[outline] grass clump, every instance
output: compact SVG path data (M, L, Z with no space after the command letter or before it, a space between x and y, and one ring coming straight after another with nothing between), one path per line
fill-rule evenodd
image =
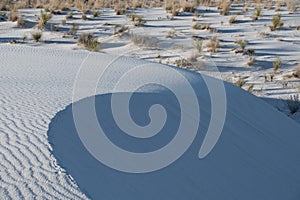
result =
M283 26L284 24L281 20L281 15L279 14L275 15L272 17L272 26L270 26L270 30L273 31L274 31L279 28Z
M198 53L201 53L203 50L203 40L198 39L194 41L196 42L193 43L194 48L196 49Z
M277 57L279 58L276 58L275 63L274 61L273 65L274 72L275 74L282 65L282 61L281 58Z
M296 0L288 0L287 3L287 9L290 13L294 13L297 9L297 5Z
M300 99L299 94L293 94L295 95L290 95L289 101L288 99L286 102L286 104L290 112L290 114L294 114L300 110Z
M252 66L253 65L255 61L255 57L250 57L248 61L247 60L247 65L250 66Z
M100 42L98 42L97 38L94 37L93 34L89 33L83 33L79 36L77 44L78 43L80 45L84 46L87 50L92 51L98 51L100 50L100 46L101 46Z
M230 10L231 5L229 5L231 4L226 1L228 0L222 0L222 4L220 12L221 15L228 15Z
M47 22L52 18L52 14L48 12L44 11L41 11L39 19L38 28L42 29L43 28L45 27Z
M236 81L236 85L241 88L243 88L241 87L245 85L245 80L243 78L239 78L237 82Z
M100 16L100 12L98 11L94 11L92 14L93 18L96 18Z
M79 28L78 24L74 23L73 22L67 34L70 35L74 35L78 32L77 31Z
M230 24L237 23L237 18L236 20L237 16L231 16L229 19L228 23Z
M248 43L247 41L242 39L239 39L234 42L239 45L243 51L244 51Z
M134 44L141 47L156 48L158 47L158 42L159 42L157 38L151 36L145 35L134 35L132 34L131 40L133 43Z
M218 40L216 35L213 35L206 45L206 48L207 46L209 52L214 53L216 53L219 48L220 48L220 44L219 40Z
M42 36L42 32L34 32L36 33L32 33L32 37L34 41L39 42L40 41Z

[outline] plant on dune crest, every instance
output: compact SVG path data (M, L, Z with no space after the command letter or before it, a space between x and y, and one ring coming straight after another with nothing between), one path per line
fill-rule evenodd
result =
M275 74L282 65L282 61L281 58L278 57L273 64L273 67Z
M286 100L286 104L288 108L289 109L291 114L294 114L300 110L300 99L299 94L294 94L296 95L290 95L289 100Z
M44 28L47 22L52 18L52 14L45 11L41 11L39 19L38 28L42 29L43 28Z
M239 78L237 82L236 81L236 85L241 88L243 88L241 87L245 85L245 80L243 78Z
M37 42L39 42L42 36L42 32L34 32L36 33L32 33L32 38Z

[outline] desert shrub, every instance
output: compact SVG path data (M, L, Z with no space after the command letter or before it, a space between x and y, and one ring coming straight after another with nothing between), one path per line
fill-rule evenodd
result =
M236 20L237 16L232 16L230 17L228 22L230 23L228 24L232 24L237 22L237 18Z
M281 20L281 15L279 14L275 15L272 17L272 26L270 26L270 30L273 31L283 26L284 24Z
M36 33L32 33L32 38L37 42L39 42L42 36L42 32L34 32Z
M213 35L209 41L207 42L206 46L209 52L214 53L216 53L220 46L220 44L219 40L218 40L216 35Z
M251 56L247 62L248 67L249 66L252 66L253 65L255 61L255 57L253 57Z
M248 88L247 89L248 92L253 92L254 86L254 84L250 84Z
M129 32L129 27L125 25L122 25L120 28L120 26L116 24L114 27L114 35L118 35L117 34L121 35L125 33L125 32Z
M82 14L82 20L86 21L87 19L87 15L86 14Z
M244 49L242 53L244 55L254 56L255 54L255 50L250 48L248 49Z
M239 78L237 82L236 83L237 86L241 88L241 87L245 85L245 80L243 78Z
M41 11L39 19L38 27L40 28L44 28L47 22L52 18L52 14L44 11Z
M158 39L155 37L150 36L146 35L136 35L132 34L131 39L131 40L133 43L134 44L141 47L156 48L158 47Z
M65 18L67 19L65 20L69 19L72 19L73 17L73 13L71 12L69 12Z
M24 18L21 16L19 16L17 20L17 25L20 27L25 28L26 26L26 24Z
M239 39L234 42L240 46L242 50L245 50L246 47L248 42L247 41L242 39Z
M192 29L199 30L203 29L202 28L201 24L198 22L196 22L196 23L192 25Z
M300 63L299 63L294 73L293 74L294 77L300 78Z
M196 42L193 43L194 48L196 49L198 53L201 53L203 49L203 40L198 39L194 41Z
M261 6L257 6L255 9L254 14L254 16L258 17L262 16L262 7Z
M136 20L135 21L134 25L137 26L141 26L145 24L146 22L147 21L143 19L143 16L138 16Z
M228 0L222 0L222 7L220 11L220 14L223 15L228 15L230 10L231 5L229 5L231 4L226 1Z
M292 12L292 13L296 11L297 7L296 6L296 0L288 0L287 3L287 7L288 11Z
M9 13L9 15L8 20L14 22L18 20L18 13L17 9L13 8L12 8Z
M64 18L62 21L61 19L61 23L64 27L66 24L66 20Z
M275 62L273 63L273 67L275 74L282 65L282 61L281 58L277 57L279 58L276 58Z
M98 51L100 48L100 44L97 39L92 35L94 34L88 33L82 33L79 37L77 43L80 45L84 46L87 50L92 51Z
M200 15L198 11L197 10L194 12L194 16L198 18L200 17Z
M68 32L68 35L74 35L78 32L77 31L79 28L78 24L74 23L73 22Z
M184 2L181 6L183 12L188 12L193 13L197 10L196 9L195 7L190 5L186 2Z
M178 67L186 68L191 67L191 63L185 58L179 58L181 59L177 59L174 61L174 65Z
M172 29L168 31L166 38L173 38L177 36L176 31L173 27Z
M294 114L300 110L300 101L299 94L293 94L295 95L290 95L289 100L286 100L286 104L291 114Z
M93 18L96 18L100 16L100 12L98 11L94 11L92 14Z

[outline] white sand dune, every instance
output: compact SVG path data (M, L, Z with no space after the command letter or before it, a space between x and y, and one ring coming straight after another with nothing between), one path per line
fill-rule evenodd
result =
M81 51L67 51L4 45L0 45L0 52L0 100L0 138L1 169L0 173L1 197L17 199L84 199L88 197L94 199L241 199L278 199L295 200L300 198L300 166L299 125L258 98L230 84L225 84L227 95L227 116L221 137L212 152L205 158L200 160L197 155L210 121L211 105L207 88L200 74L178 69L178 71L188 79L196 92L201 113L200 128L192 145L179 160L161 170L144 174L133 174L120 172L105 166L90 155L79 140L72 118L72 92L77 73L88 53ZM154 103L160 103L165 106L168 116L167 124L158 137L153 137L150 142L141 143L137 140L125 136L112 119L110 107L110 93L114 91L112 87L124 71L145 63L145 61L130 59L121 56L114 64L114 68L99 83L97 89L96 106L99 121L112 141L124 148L134 152L144 152L162 147L173 137L172 133L178 126L178 104L172 95L163 88L155 86L142 88L133 96L132 116L141 126L150 122L146 114L150 105ZM91 54L85 65L90 66L90 74L80 90L89 89L92 77L97 77L97 69L107 66L114 56L102 54ZM176 88L181 88L181 82L168 74L164 74L165 79ZM128 93L129 84L118 90L116 94L120 98ZM141 74L131 81L143 82L143 78L154 74ZM90 98L86 98L76 103L84 106ZM56 159L61 167L56 166ZM161 65L152 63L154 67ZM211 78L212 82L219 82ZM70 177L74 178L75 182Z

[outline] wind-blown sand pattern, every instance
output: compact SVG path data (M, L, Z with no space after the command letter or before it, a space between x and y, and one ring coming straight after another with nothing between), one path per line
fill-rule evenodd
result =
M85 195L81 193L79 189L66 172L56 165L55 159L51 154L51 148L47 139L47 134L48 126L52 117L60 110L70 103L71 99L72 84L79 61L87 53L71 52L65 52L54 50L23 47L18 46L0 45L0 58L1 62L0 67L0 125L0 159L1 157L0 185L1 199L31 199L35 198L44 199L86 199Z

